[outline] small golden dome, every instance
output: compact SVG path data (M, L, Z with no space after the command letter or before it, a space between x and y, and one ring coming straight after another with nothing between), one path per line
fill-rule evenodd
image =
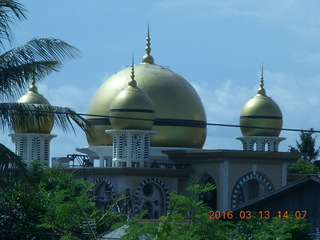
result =
M16 126L14 118L13 117L12 123L15 133L38 133L49 134L52 130L54 123L53 117L31 117L24 125L23 127L19 126L20 127ZM34 82L33 82L29 89L29 91L18 99L17 103L39 104L45 104L50 105L49 101L42 95L38 93L38 90Z
M154 124L152 130L157 131L157 134L153 135L151 141L151 146L166 147L177 147L202 148L206 138L206 115L203 105L199 96L191 84L182 77L167 68L154 64L150 57L151 57L148 44L151 39L147 38L146 56L143 58L142 63L134 66L135 73L139 88L149 96L154 104L155 116ZM86 136L90 146L112 145L112 138L105 133L105 130L112 129L109 118L103 116L109 115L109 110L114 99L127 85L130 78L130 67L127 67L107 79L100 87L92 99L89 108L88 113L96 116L89 116L88 120L95 126L96 132L92 137Z
M244 136L272 136L277 137L280 135L282 126L283 124L282 113L279 107L276 102L266 95L266 91L263 87L263 72L262 70L260 85L259 89L256 96L252 98L246 103L242 109L240 117L240 121L241 131ZM266 129L271 128L273 129Z
M111 124L114 129L130 129L151 130L153 123L155 114L154 111L154 106L151 99L147 94L137 87L137 83L134 79L134 69L132 65L132 80L128 83L128 87L122 90L114 99L111 104L109 113L110 119Z

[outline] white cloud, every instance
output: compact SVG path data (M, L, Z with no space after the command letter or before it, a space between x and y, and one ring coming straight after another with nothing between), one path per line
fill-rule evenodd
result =
M284 126L288 128L307 129L311 127L316 129L320 129L319 122L320 114L317 110L320 99L319 93L320 89L320 76L318 75L308 78L307 77L302 79L296 78L290 74L290 75L282 73L275 73L267 72L267 76L270 81L271 87L267 91L272 98L278 103L282 110L284 118Z
M47 98L52 105L57 106L68 107L74 110L79 113L86 113L88 109L89 104L97 88L91 87L86 89L82 89L77 86L73 84L62 85L55 88L48 88L47 84L42 84L38 87L40 93Z
M169 14L181 15L185 17L196 19L216 20L222 18L220 21L225 21L226 18L253 18L252 21L259 21L277 26L285 27L298 34L309 37L320 37L320 21L318 16L320 8L318 1L312 0L305 2L297 0L286 0L280 1L276 0L264 1L250 0L228 1L223 1L201 0L197 1L189 0L168 0L166 1L160 1L156 6L156 11L163 11Z
M211 124L225 124L238 125L240 113L243 106L249 98L255 94L252 90L235 84L230 80L227 81L217 86L211 86L192 84L195 88L201 98L205 108L207 116L207 122ZM234 138L241 135L239 128L235 127L211 126L209 124L208 129L206 142L204 148L223 149L241 149L241 144Z
M207 116L207 121L213 123L217 123L238 124L238 121L242 107L249 98L248 96L253 96L254 92L250 89L234 84L231 80L227 80L219 85L215 86L200 85L193 83L193 85L200 96L206 110Z

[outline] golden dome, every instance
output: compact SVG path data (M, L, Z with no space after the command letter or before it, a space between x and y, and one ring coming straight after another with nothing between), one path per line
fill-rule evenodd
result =
M151 130L154 120L155 113L154 112L154 106L151 99L147 94L137 87L137 83L134 79L134 69L132 66L132 80L128 83L128 87L122 90L115 98L111 103L109 115L111 124L114 129L130 129ZM134 118L138 120L134 120Z
M180 147L201 148L205 142L206 136L206 114L200 98L192 85L179 75L164 67L154 64L149 52L145 55L142 64L134 65L135 73L139 88L147 94L151 99L154 105L155 113L155 120L152 130L159 132L153 136L151 142L151 146L174 147ZM97 91L93 98L89 107L88 114L96 115L87 118L95 125L96 131L96 135L87 138L90 145L112 145L112 138L105 133L105 130L111 129L109 118L103 116L108 116L110 107L113 100L126 85L130 79L130 67L127 67L112 76L103 83Z
M54 123L53 117L31 117L24 125L24 127L17 127L14 122L15 122L14 117L12 121L12 123L15 133L37 133L50 134L51 131L53 127ZM34 83L34 81L30 87L28 92L18 99L17 103L39 104L45 104L50 105L49 101L43 96L42 95L38 93L38 90Z
M263 87L263 71L261 75L260 87L258 91L256 96L250 99L244 106L241 112L240 119L241 131L244 136L272 136L277 137L280 135L283 122L282 113L279 107L276 102L266 95L266 91ZM267 128L273 128L271 129L265 129Z

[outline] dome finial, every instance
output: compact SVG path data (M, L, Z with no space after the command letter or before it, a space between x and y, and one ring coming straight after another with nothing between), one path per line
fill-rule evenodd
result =
M154 60L152 56L150 55L151 49L151 41L150 43L151 37L150 39L149 23L148 25L148 31L146 41L146 47L145 49L146 53L143 57L142 59L142 63L147 64L154 64Z
M260 83L260 88L259 88L257 93L262 95L266 95L266 90L264 88L264 83L263 68L263 63L262 66L261 74Z
M137 87L137 84L134 78L135 77L134 70L134 56L132 56L132 62L131 69L132 67L131 72L131 79L128 84L129 86L133 87Z
M31 85L29 89L29 91L31 91L37 93L38 93L38 89L35 84L35 80L33 77Z

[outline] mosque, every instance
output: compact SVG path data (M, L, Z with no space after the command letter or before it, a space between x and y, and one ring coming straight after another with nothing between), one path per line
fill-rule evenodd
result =
M49 160L50 140L57 136L51 133L53 125L52 119L42 119L43 124L24 129L14 128L14 133L10 135L15 145L16 153L26 161L33 159L40 159L42 165L63 168L74 173L76 178L84 178L94 184L92 194L96 195L97 206L104 208L118 196L123 194L129 197L122 207L127 213L136 214L144 209L148 210L147 218L155 219L164 214L170 201L170 193L174 191L182 194L195 178L202 184L213 183L217 188L200 197L215 211L226 211L237 208L247 202L287 186L287 165L299 159L299 154L278 151L280 142L286 139L280 136L283 121L281 111L277 103L268 96L264 87L263 70L261 74L260 85L256 95L245 103L240 115L241 136L236 139L242 142L243 150L216 150L202 149L206 139L207 125L206 112L198 94L189 82L178 74L163 66L155 64L155 59L151 56L150 37L148 32L145 53L141 63L127 67L108 78L99 88L92 99L88 112L88 120L93 124L96 131L87 135L88 146L76 148L80 154ZM50 104L38 91L34 82L28 92L17 101L23 103ZM82 166L76 166L72 163L79 158Z

